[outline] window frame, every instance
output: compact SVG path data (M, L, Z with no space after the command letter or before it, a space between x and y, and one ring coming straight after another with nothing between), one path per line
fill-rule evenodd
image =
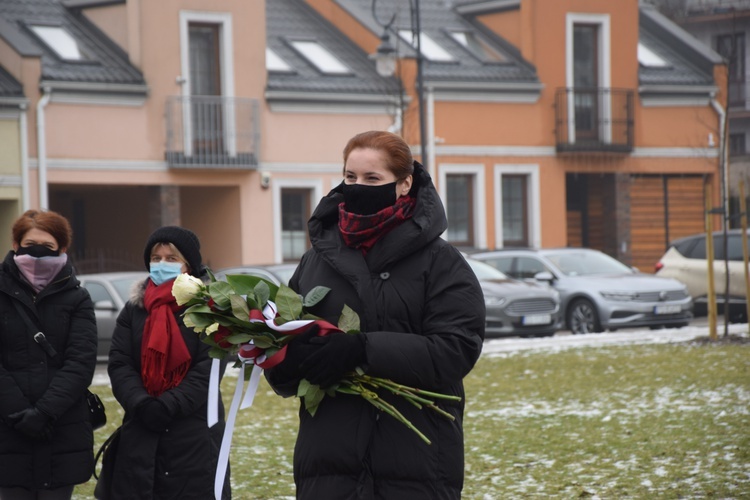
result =
M473 195L472 212L473 216L472 227L474 238L474 247L480 249L487 248L487 229L486 217L487 207L485 189L485 169L483 164L442 164L437 166L439 193L448 214L447 183L447 175L452 174L469 174L473 175ZM441 236L448 242L447 230Z
M273 217L272 221L273 227L274 263L284 263L282 243L282 205L281 200L282 190L287 189L306 189L310 190L310 202L309 213L313 213L318 200L322 198L324 194L323 183L322 179L290 178L273 177L271 181L272 199L272 211Z
M541 206L540 183L540 168L538 164L496 164L494 168L494 180L495 228L495 248L504 248L502 201L502 176L507 175L527 175L527 222L529 226L527 230L528 234L529 246L533 248L540 248L542 243L541 234Z

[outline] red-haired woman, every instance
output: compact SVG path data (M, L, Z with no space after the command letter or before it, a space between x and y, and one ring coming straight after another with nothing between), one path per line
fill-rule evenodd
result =
M384 131L370 131L353 136L344 150L344 181L321 200L308 224L312 249L305 253L289 285L303 296L315 286L328 286L332 291L310 312L335 323L345 303L359 314L362 333L354 335L340 333L310 339L306 333L290 344L285 361L266 372L268 380L279 394L292 396L301 377L326 389L358 366L368 375L388 378L406 385L464 397L462 380L478 359L483 343L485 316L483 293L474 274L459 251L440 237L448 226L443 206L426 170L413 159L408 145L398 136ZM455 417L455 422L419 409L400 398L379 394L395 406L433 442L425 445L407 426L379 412L361 397L340 395L324 398L313 417L300 408L300 425L294 456L294 474L298 499L460 499L463 483L463 403L442 406Z
M56 212L29 210L16 220L12 228L13 250L8 253L0 268L0 499L24 500L31 499L57 500L70 499L75 485L89 480L93 469L93 435L86 399L86 391L91 382L96 365L97 333L93 305L88 293L75 277L66 253L71 243L72 231L67 220Z

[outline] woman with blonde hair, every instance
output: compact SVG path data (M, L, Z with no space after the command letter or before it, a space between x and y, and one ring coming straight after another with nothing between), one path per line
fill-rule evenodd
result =
M219 423L210 428L207 424L207 401L211 359L208 354L209 348L193 330L185 327L172 291L173 280L183 272L201 278L204 273L199 240L191 230L175 226L166 226L158 229L149 236L144 249L144 261L150 276L137 286L117 321L110 350L108 370L114 395L125 411L113 467L114 472L106 489L98 487L98 497L108 499L189 499L202 500L213 497L215 472L224 427L222 406ZM228 475L223 490L225 498L231 498Z

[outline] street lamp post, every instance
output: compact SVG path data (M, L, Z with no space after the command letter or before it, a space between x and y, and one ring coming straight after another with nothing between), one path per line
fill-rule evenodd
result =
M417 68L417 76L416 89L418 105L420 142L420 154L423 166L429 171L427 163L426 132L426 125L424 103L424 76L423 72L424 58L421 48L421 33L420 0L409 0L410 15L410 25L412 36L415 41ZM377 72L382 76L391 76L395 74L397 58L397 51L390 42L390 36L397 13L394 13L390 20L384 23L379 20L376 14L376 0L372 0L372 12L375 20L384 30L381 36L381 43L374 56Z

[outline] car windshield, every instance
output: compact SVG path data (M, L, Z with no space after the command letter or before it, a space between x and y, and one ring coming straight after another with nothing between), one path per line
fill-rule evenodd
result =
M494 267L490 265L480 261L468 258L467 261L477 277L477 279L481 281L494 280L509 280L508 276Z
M294 273L296 267L290 267L284 268L275 269L274 272L278 278L283 284L288 285L289 281Z
M612 274L633 273L632 269L613 258L603 253L592 251L582 251L578 252L570 252L550 253L544 254L564 275L571 276L584 276L593 275Z
M134 283L139 280L143 279L144 276L134 276L132 277L116 279L112 280L111 284L115 289L118 295L122 300L123 302L127 302L131 295L131 291Z

